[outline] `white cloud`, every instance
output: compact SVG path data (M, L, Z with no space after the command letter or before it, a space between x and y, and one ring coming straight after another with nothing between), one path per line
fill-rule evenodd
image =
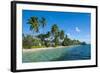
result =
M80 31L79 27L76 27L75 30L76 32L80 32Z
M70 33L67 33L68 36L70 36Z

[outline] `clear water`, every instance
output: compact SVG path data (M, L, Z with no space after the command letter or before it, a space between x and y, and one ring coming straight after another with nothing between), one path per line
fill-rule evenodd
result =
M22 55L22 61L23 63L32 62L38 62L53 61L60 61L75 60L84 60L91 59L91 45L80 45L76 46L64 48L50 49L44 50L33 52L23 52Z

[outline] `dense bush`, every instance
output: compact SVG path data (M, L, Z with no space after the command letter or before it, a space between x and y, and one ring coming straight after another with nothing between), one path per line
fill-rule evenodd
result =
M32 36L28 36L30 35L26 36L26 38L24 35L23 40L23 48L31 49L30 48L32 47L33 43L32 39L33 41Z

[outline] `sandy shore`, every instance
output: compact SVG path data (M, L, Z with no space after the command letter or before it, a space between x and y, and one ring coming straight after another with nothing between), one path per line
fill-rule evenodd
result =
M69 46L60 46L58 47L48 47L42 48L38 48L34 49L36 48L27 49L23 49L23 52L30 52L33 51L31 52L36 51L44 50L51 49L64 48Z
M74 47L72 46L59 46L57 47L48 47L42 48L38 48L34 49L36 48L27 49L23 49L23 52L31 52L43 50L52 49L63 48ZM74 46L75 46L75 45L74 44Z

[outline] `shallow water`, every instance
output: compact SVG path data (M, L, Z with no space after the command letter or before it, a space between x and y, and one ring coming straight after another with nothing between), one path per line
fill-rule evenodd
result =
M86 60L91 58L91 49L90 45L78 45L80 46L76 46L64 48L51 49L43 50L32 52L23 52L22 55L22 61L23 63L32 62L37 62L52 61L60 61L75 60Z

